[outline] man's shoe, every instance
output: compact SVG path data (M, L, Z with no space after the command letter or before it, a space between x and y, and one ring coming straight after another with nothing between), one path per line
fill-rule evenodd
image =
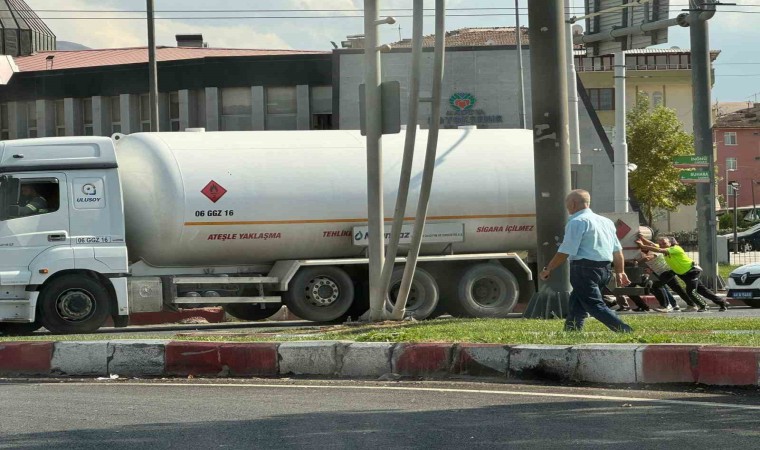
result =
M709 308L708 306L704 306L697 309L697 312L706 312L710 309Z
M667 313L671 311L671 309L667 308L654 308L653 310L660 313Z
M719 311L722 312L726 311L727 310L729 305L731 305L726 301L725 300L719 303Z
M678 311L679 313L681 310L680 306L674 306L676 307L672 307L673 312L674 311Z
M622 307L619 307L616 311L620 312L621 311L630 311L630 307L626 307L620 306Z
M688 306L685 311L688 312L694 312L700 310L698 309L701 309L696 306Z

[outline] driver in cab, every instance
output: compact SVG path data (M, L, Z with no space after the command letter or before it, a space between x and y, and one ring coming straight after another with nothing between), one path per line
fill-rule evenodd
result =
M32 184L21 185L21 193L19 203L19 216L22 217L44 214L48 212L48 204L46 199L37 193L36 189Z

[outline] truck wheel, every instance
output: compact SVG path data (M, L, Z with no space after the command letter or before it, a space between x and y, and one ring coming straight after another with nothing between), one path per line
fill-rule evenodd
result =
M354 287L351 279L345 271L337 267L330 266L322 267L307 267L300 269L290 282L290 286L284 297L285 303L295 315L305 320L320 322L328 322L341 318L347 312L354 300Z
M43 326L37 322L32 323L0 323L0 336L22 336L29 335L36 331Z
M417 268L413 279L408 298L406 308L406 315L418 320L424 320L431 316L439 303L439 291L437 283L433 277L423 269ZM385 302L386 308L389 313L393 310L400 287L404 271L404 267L394 269L391 277L389 291L386 295Z
M109 295L105 288L95 280L79 275L66 275L53 281L41 291L39 298L40 320L43 326L51 332L56 334L87 333L93 332L102 326L110 314L109 307Z
M226 304L223 308L225 312L238 319L249 321L256 321L266 319L274 315L282 308L282 304Z
M518 280L510 271L501 265L490 263L482 263L474 266L465 271L458 283L458 298L451 313L468 317L506 317L514 308L519 298L520 292Z

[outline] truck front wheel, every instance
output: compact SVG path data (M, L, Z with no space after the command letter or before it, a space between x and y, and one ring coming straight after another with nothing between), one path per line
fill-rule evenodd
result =
M39 298L40 321L44 327L53 333L60 334L85 333L94 332L104 324L110 313L109 309L108 292L101 284L90 278L80 275L67 275L52 281L42 289Z
M341 318L347 312L354 300L354 288L352 280L345 271L337 267L329 266L322 267L307 267L300 269L290 282L290 286L284 297L286 306L297 316L305 320L320 322L328 322Z

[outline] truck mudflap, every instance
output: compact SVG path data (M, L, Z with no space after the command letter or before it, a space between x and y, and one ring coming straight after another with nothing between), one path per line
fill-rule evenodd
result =
M117 278L110 278L109 280L113 286L116 298L117 310L117 316L125 316L129 314L128 282L127 277L119 277Z

